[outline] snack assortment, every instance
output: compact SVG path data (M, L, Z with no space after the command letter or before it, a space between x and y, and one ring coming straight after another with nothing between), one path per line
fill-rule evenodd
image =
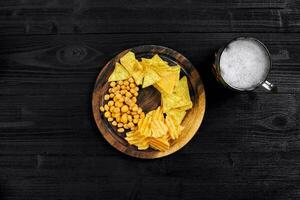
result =
M155 55L151 58L141 58L141 60L136 59L134 53L129 51L124 56L120 58L120 63L117 62L113 71L108 80L111 84L107 94L104 96L105 104L100 107L100 111L104 113L104 116L112 125L117 127L117 130L120 134L126 131L126 139L130 145L134 145L140 150L145 150L150 147L155 150L164 151L170 148L171 141L178 139L181 133L184 128L181 123L185 116L186 110L191 109L193 105L190 99L189 89L187 79L184 75L180 80L180 65L171 66L158 55ZM137 104L138 91L149 86L155 87L161 94L161 105L145 114L142 109ZM138 87L140 84L141 88Z

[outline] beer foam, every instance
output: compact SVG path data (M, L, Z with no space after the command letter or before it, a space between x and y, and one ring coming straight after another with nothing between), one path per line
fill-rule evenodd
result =
M220 72L222 77L227 84L234 88L239 89L245 90L254 88L263 81L264 81L266 77L270 67L270 61L269 56L266 51L264 47L258 42L254 40L250 39L239 39L230 43L224 50L221 55L220 62Z

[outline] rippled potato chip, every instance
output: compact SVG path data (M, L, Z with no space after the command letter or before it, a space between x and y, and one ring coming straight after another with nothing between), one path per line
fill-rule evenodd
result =
M166 134L165 136L158 138L149 138L149 146L153 148L154 149L161 151L165 151L169 149L170 148L170 144L168 140L168 136Z
M147 137L143 136L139 131L131 131L126 134L126 138L125 138L128 142L130 145L134 145L138 147L139 150L144 150L148 148L149 148L149 143Z

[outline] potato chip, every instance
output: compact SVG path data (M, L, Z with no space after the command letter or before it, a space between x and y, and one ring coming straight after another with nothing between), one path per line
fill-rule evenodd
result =
M138 126L138 130L140 130L142 135L146 136L147 137L151 136L151 133L150 126L152 118L151 113L149 113L151 114L147 113L144 119L140 120L142 121Z
M170 135L171 139L178 139L181 134L181 130L182 131L184 127L178 124L177 123L175 119L171 116L167 116L165 120L166 123L168 127L168 131L169 129L168 135Z
M134 145L138 147L139 150L144 150L148 148L149 148L149 143L147 139L148 138L144 136L138 131L131 131L126 134L126 138L125 138L128 142L130 145Z
M126 69L119 63L117 62L115 65L114 71L113 71L108 80L109 82L114 81L124 80L129 78L130 76L130 75Z
M130 145L134 145L138 143L140 142L138 141L140 141L142 137L140 136L139 135L137 131L131 131L127 133L126 132L126 136L125 138L128 142Z
M168 130L168 127L163 123L165 122L155 119L151 121L151 134L152 132L151 136L155 138L161 137L167 134Z
M149 143L150 147L152 147L154 149L161 151L165 151L169 149L170 145L169 141L168 143L168 137L166 136L162 136L164 137L156 138L149 138Z
M172 139L177 139L179 134L178 133L177 134L178 130L175 123L174 122L171 118L170 116L167 116L165 120L166 124L168 128L168 131L170 132L168 132Z
M159 120L163 121L163 115L161 107L159 107L161 106L157 107L157 109L153 111L152 115L153 119Z

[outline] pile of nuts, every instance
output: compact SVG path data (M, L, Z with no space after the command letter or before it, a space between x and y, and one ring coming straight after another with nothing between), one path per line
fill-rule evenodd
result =
M133 78L129 78L128 80L114 82L110 82L110 87L107 94L104 97L106 104L100 107L100 112L104 112L104 116L112 125L118 127L117 132L121 133L125 131L125 129L135 130L137 125L140 120L145 117L145 113L143 112L142 108L138 107L137 103L137 99L139 88L135 83Z

